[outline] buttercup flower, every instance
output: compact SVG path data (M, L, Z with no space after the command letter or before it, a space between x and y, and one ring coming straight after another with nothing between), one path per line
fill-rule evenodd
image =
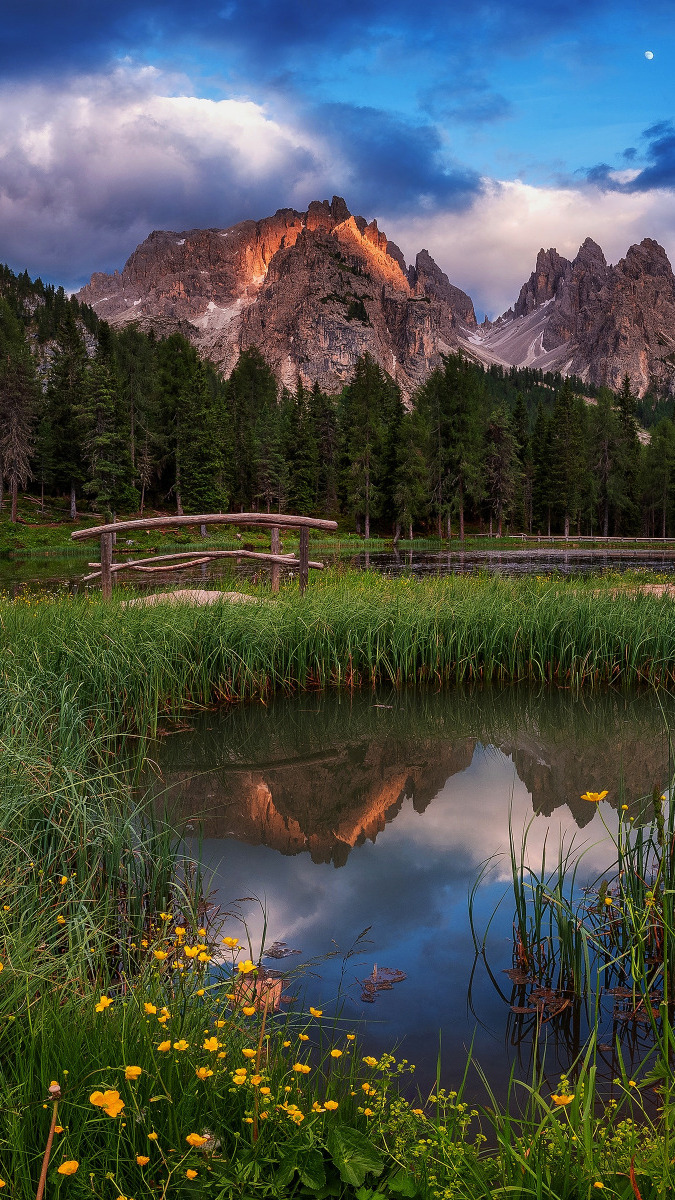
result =
M256 1010L255 1006L249 1006L251 1005L242 1007L243 1014L247 1016L251 1016L255 1014Z
M113 1003L113 999L105 995L101 995L99 1002L96 1004L95 1009L96 1012L102 1012L109 1007Z
M247 959L242 961L237 964L237 970L242 974L247 974L252 972L256 970L256 965L249 959Z
M346 1035L346 1039L349 1041L354 1041L356 1037L356 1035L352 1033L350 1033Z
M153 953L156 960L160 962L166 960L168 956L168 952L160 950L154 950Z
M608 794L607 789L600 792L592 792L588 791L581 796L581 799L594 803L598 803L603 800Z
M156 1014L157 1010L156 1006L151 1003L145 1002L144 1005L144 1010L146 1014Z
M171 1051L171 1044L170 1040L166 1040L159 1043L157 1047L158 1051L163 1052Z
M58 914L56 919L58 924L63 925L67 924L66 923L66 919L62 914Z
M209 1077L213 1075L213 1071L205 1067L197 1067L196 1070L196 1076L201 1080L205 1080Z
M198 1148L204 1145L208 1142L208 1138L196 1133L191 1133L186 1136L186 1141L190 1146Z
M363 1062L367 1064L368 1066L373 1067L377 1066L377 1059L372 1056L367 1056L363 1058Z
M189 958L195 958L199 953L198 947L185 946L184 951L185 955Z
M125 1069L125 1076L126 1080L131 1081L138 1079L142 1073L142 1069L138 1066L127 1066Z
M61 886L65 885L68 881L68 877L64 874L60 879L60 884Z
M194 1180L197 1176L197 1171L193 1169L186 1169L186 1178L189 1180Z
M574 1094L564 1095L557 1095L555 1094L550 1097L556 1106L567 1106L572 1102L574 1098Z
M68 1176L73 1175L76 1173L79 1167L79 1160L65 1160L57 1169L57 1173Z
M210 1037L206 1038L203 1044L203 1049L213 1052L219 1049L220 1044L216 1037ZM255 1050L251 1053L255 1054Z
M322 1010L314 1008L310 1005L309 1011L312 1016L319 1019L322 1015Z
M309 1035L302 1033L298 1035L298 1037L300 1041L308 1041L309 1039Z
M184 1051L189 1048L189 1043L185 1039L181 1039L178 1041L173 1043L173 1048L178 1051Z
M222 939L222 943L229 948L233 949L238 946L239 940L238 938L226 937Z
M93 1092L90 1096L90 1103L95 1106L103 1109L109 1117L118 1117L124 1107L124 1102L116 1089L108 1089L103 1092L99 1090Z
M201 952L198 956L198 961L203 963L207 963L211 961L211 956L205 952Z
M330 1056L334 1058L338 1058L342 1056L343 1052L342 1050L335 1048L330 1051Z
M149 1156L141 1155L136 1156L136 1161L138 1165L143 1166L147 1165L150 1161Z
M301 1073L306 1074L310 1072L310 1066L306 1064L300 1063L295 1063L292 1069L297 1073Z
M153 1140L154 1141L158 1140L158 1134L155 1132L151 1132L147 1135L149 1140Z
M324 1102L324 1108L329 1111L335 1111L338 1107L338 1102L336 1101L328 1100Z
M242 1051L242 1055L247 1058L254 1058L256 1054L256 1050L251 1048L243 1048Z

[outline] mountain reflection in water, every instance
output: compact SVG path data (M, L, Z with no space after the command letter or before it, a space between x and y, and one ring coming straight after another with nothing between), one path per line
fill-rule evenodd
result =
M243 705L197 717L190 731L162 738L156 756L163 778L156 786L175 821L202 831L201 855L213 874L217 901L227 908L236 897L258 895L266 906L269 943L277 938L301 950L304 959L350 944L365 926L370 926L368 950L347 971L344 1016L349 1023L368 1019L364 1042L375 1053L402 1041L402 1054L419 1065L421 1079L433 1076L441 1029L447 1084L456 1086L478 1021L474 1050L498 1091L506 1083L512 1050L504 1051L511 986L502 971L511 966L512 903L507 899L490 930L489 960L507 999L500 998L481 965L473 980L473 1013L467 1010L467 991L475 956L467 914L467 895L485 859L508 850L509 811L516 834L535 817L528 841L533 860L540 863L544 841L553 864L561 837L587 845L581 875L590 879L608 867L605 822L625 802L638 822L649 811L641 799L670 777L667 727L675 717L675 697L648 692L581 695L513 687L508 689L305 695L261 705ZM510 879L509 859L502 857L476 898L475 922L483 929ZM370 974L374 963L405 971L408 978L364 1007L356 981ZM341 970L334 960L323 965L308 992L308 1002L331 1007ZM253 904L244 911L255 944L262 931L262 916ZM601 810L579 797L587 790L610 792ZM550 1053L551 1074L568 1064L568 1047Z

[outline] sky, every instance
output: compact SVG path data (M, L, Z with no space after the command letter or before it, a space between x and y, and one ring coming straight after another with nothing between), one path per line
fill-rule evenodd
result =
M304 211L311 200L342 195L352 212L374 218L409 260L426 247L453 282L471 294L479 314L498 315L512 303L544 245L572 258L587 235L598 241L612 263L642 237L654 237L675 261L675 24L671 0L425 0L342 0L338 6L303 0L114 0L102 5L86 0L5 0L0 45L0 261L71 289L87 281L93 271L118 269L152 229L221 228L289 206Z

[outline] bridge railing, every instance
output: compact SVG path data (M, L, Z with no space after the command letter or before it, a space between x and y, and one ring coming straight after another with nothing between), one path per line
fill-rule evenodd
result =
M220 513L137 519L115 522L76 531L71 534L71 539L77 541L95 538L100 539L100 564L90 564L99 568L83 578L87 581L100 577L102 594L106 598L111 598L114 575L124 570L151 572L177 569L221 558L254 559L272 564L272 589L278 591L281 566L298 568L300 594L304 594L308 581L309 569L323 570L323 563L309 560L309 536L312 529L328 532L337 531L337 522L292 514L242 513ZM270 553L242 549L190 551L119 562L114 561L115 535L135 530L145 530L209 525L229 525L269 529L271 534ZM299 556L280 554L280 529L299 529Z

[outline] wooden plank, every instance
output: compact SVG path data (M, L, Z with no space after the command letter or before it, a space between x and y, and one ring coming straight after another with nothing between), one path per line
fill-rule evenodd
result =
M299 557L299 588L301 596L305 592L308 581L309 553L309 527L301 527L300 532Z
M160 572L167 572L204 564L210 560L206 557L201 558L155 566L146 566L126 564L132 570L149 573Z
M201 563L220 558L230 557L238 559L245 558L271 562L276 564L294 567L300 567L300 560L292 555L272 555L268 553L239 550L230 551L211 551L199 557L196 561ZM150 564L171 560L183 560L190 559L192 552L159 556L113 564L110 569L112 574L116 573L122 570L144 568L149 569ZM323 562L310 560L307 565L309 569L324 570ZM101 570L97 570L83 577L83 582L87 582L101 576ZM178 562L177 566L188 565L184 562ZM98 566L94 563L89 563L90 566Z
M101 579L101 591L104 599L110 599L112 594L112 569L113 541L112 532L101 532L100 541Z
M99 536L107 531L115 534L132 530L166 528L172 528L203 524L252 526L307 529L316 529L328 532L337 532L337 523L333 521L286 514L247 513L211 514L189 515L128 520L109 525L74 531L71 535L71 539L77 541Z

